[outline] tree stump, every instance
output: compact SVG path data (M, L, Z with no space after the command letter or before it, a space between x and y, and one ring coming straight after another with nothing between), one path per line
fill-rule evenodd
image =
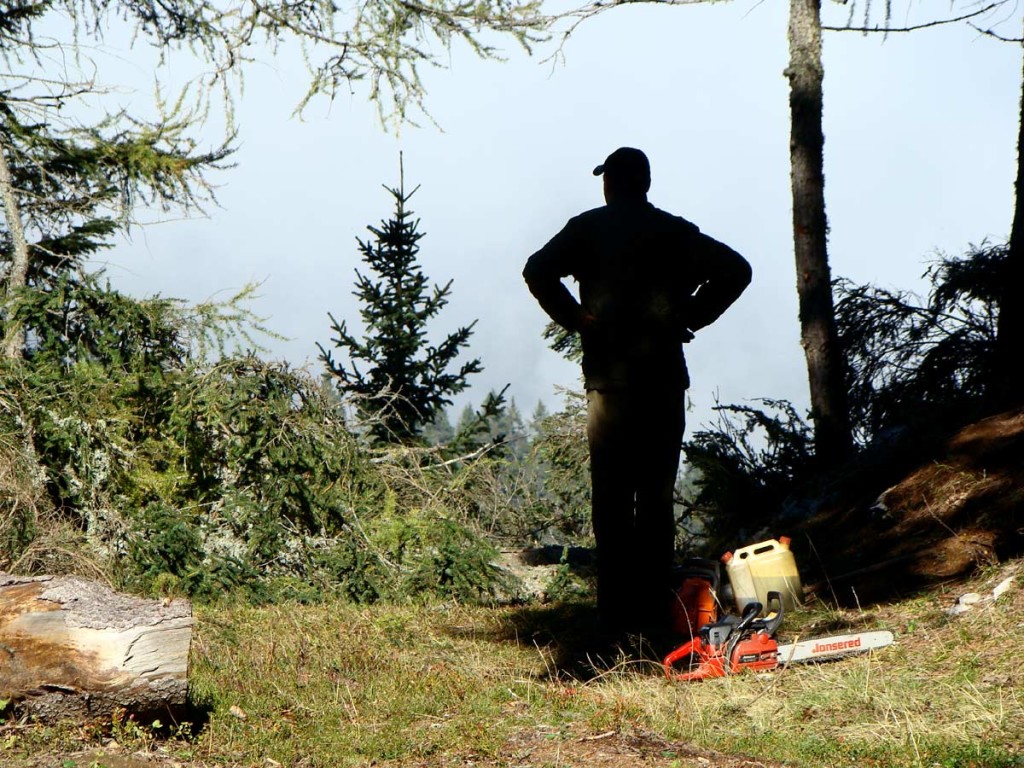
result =
M108 717L118 707L143 718L182 709L186 705L188 665L192 623L191 606L187 600L149 600L118 594L101 585L75 577L21 577L0 573L0 702L47 722L68 719L88 720Z

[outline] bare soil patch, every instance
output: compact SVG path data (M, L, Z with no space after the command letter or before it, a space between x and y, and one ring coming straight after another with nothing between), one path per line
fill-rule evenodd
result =
M739 756L732 756L682 743L668 741L654 734L642 732L623 733L612 731L601 733L577 733L537 729L524 731L514 736L497 758L483 758L476 756L448 756L422 763L422 768L445 766L475 766L479 768L541 768L556 766L563 768L781 768L782 764ZM155 752L138 752L124 755L115 747L61 755L41 755L21 768L197 768L207 768L205 763L184 762ZM278 764L268 760L262 768L281 768ZM415 763L401 762L403 766L420 766ZM383 768L389 763L375 763Z
M622 733L614 731L599 733L563 733L535 730L520 732L508 746L508 754L497 761L482 764L507 768L539 768L549 766L600 768L772 768L783 764L724 754L710 750L700 749L690 744L668 741L655 734L643 732Z

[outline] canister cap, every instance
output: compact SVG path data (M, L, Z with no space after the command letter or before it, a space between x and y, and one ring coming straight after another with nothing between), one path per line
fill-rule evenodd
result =
M790 545L791 541L790 537L786 536L779 536L779 542L782 547L788 549Z
M731 551L722 555L720 559L722 563L727 565L734 557Z

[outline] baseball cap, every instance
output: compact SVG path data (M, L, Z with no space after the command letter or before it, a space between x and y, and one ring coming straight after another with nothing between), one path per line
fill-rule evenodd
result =
M639 149L628 147L621 147L610 154L603 163L594 168L593 175L598 176L604 174L617 178L630 177L639 177L650 181L650 166L647 156Z

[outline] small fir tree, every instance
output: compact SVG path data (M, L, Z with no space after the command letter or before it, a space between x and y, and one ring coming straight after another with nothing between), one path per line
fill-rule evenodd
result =
M400 174L399 188L385 187L396 202L394 214L377 228L368 226L373 238L357 241L363 258L372 273L367 276L356 270L356 295L362 306L360 312L366 335L360 340L350 332L346 324L329 315L335 335L334 346L344 351L349 363L340 362L319 343L320 357L342 394L355 396L360 413L371 421L371 435L380 442L408 442L417 438L423 426L452 401L450 397L466 389L468 376L483 369L477 357L453 369L456 360L471 335L475 321L450 333L436 347L427 340L427 324L447 305L452 282L431 288L417 260L419 242L424 235L406 204L419 187L406 194L404 187L404 174Z

